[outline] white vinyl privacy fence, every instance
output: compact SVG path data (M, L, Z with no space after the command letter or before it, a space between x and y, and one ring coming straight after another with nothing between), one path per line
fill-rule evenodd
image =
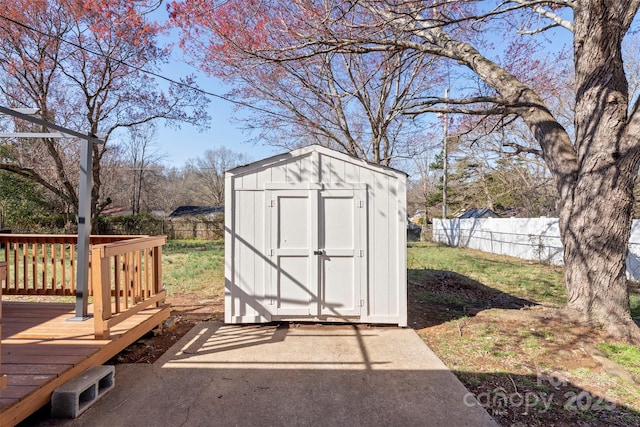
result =
M563 265L563 247L559 236L558 218L500 218L443 220L433 218L433 240L451 246L466 247L491 253L511 256L556 265ZM634 220L632 228L627 261L627 276L634 280L640 280L640 221Z

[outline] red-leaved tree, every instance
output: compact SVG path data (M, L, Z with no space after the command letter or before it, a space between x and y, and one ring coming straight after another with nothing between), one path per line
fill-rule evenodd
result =
M204 108L208 100L184 85L172 85L165 90L160 89L157 81L141 70L157 71L160 64L168 59L168 51L157 42L163 27L146 16L158 3L154 1L97 0L9 0L0 3L0 90L3 104L13 107L37 108L41 117L51 122L76 130L105 136L107 144L94 146L93 157L92 219L94 223L98 215L111 200L101 193L101 160L109 146L109 139L115 130L159 119L175 124L186 123L205 125L207 118ZM0 168L23 176L43 186L76 213L78 203L77 186L79 142L67 139L41 138L14 140L5 145ZM15 122L14 130L46 131L24 123ZM192 78L185 78L184 83L193 84Z

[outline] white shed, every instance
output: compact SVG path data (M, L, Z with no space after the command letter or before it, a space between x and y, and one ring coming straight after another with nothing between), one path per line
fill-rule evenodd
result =
M230 170L225 174L225 323L259 323L281 320L378 323L407 326L406 248L406 174L390 168L376 165L318 145L313 145Z

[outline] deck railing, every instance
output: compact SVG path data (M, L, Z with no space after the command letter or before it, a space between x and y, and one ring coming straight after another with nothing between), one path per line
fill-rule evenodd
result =
M132 236L95 236L90 237L89 292L92 297L96 339L109 338L111 328L132 315L161 302L165 298L161 278L161 248L166 242L166 237ZM75 296L76 290L77 235L46 235L0 234L0 262L6 261L6 271L0 270L1 293L5 295L36 295Z
M6 276L6 263L0 260L0 334L1 336L2 320L2 302L1 304L2 296L2 289L3 281ZM6 382L7 378L5 374L0 374L0 390L6 387ZM1 347L0 349L0 357L1 355ZM0 341L0 348L1 346L1 339ZM1 358L0 360L0 367L1 365Z
M76 283L76 268L77 256L76 251L77 235L43 235L21 234L0 234L0 261L6 261L7 267L2 293L6 295L44 295L71 296L75 295ZM140 237L138 236L96 236L90 238L90 245L110 243Z
M93 288L95 337L100 339L108 338L112 327L133 315L145 309L159 304L166 297L166 291L162 290L161 269L162 246L166 243L166 237L141 237L129 240L98 245L92 245L91 254L91 283L102 283L101 289Z

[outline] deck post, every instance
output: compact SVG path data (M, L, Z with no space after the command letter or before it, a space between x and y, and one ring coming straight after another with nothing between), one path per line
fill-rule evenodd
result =
M103 256L103 246L94 246L91 251L91 266L92 282L94 301L94 334L96 339L108 339L110 335L108 321L111 317L112 313L111 300L111 294L110 271L109 258Z
M153 248L152 253L153 271L152 275L153 283L153 293L157 294L161 292L163 287L162 282L162 245ZM161 305L159 301L156 305L157 306ZM166 237L165 240L166 243Z
M3 282L5 281L7 269L6 266L6 262L0 260L0 333L1 335L2 319L2 287L4 286ZM0 373L0 390L6 387L7 379L6 375ZM1 366L1 359L0 361L0 368ZM1 340L0 345L1 347ZM1 351L0 356L1 358Z
M82 145L80 161L80 175L78 201L78 210L77 273L76 302L76 315L68 320L80 321L89 319L88 308L88 302L89 290L88 286L89 276L89 260L91 224L91 196L93 161L93 141L90 135Z
M0 112L44 127L50 130L56 130L66 135L78 138L86 142L81 147L79 192L78 197L79 204L78 209L78 254L76 300L76 315L68 320L81 321L90 318L88 311L88 299L89 241L91 229L91 199L93 164L93 143L104 144L105 141L90 132L83 134L49 122L41 118L30 116L37 111L16 110L0 106ZM59 134L46 134L51 137L59 137Z

